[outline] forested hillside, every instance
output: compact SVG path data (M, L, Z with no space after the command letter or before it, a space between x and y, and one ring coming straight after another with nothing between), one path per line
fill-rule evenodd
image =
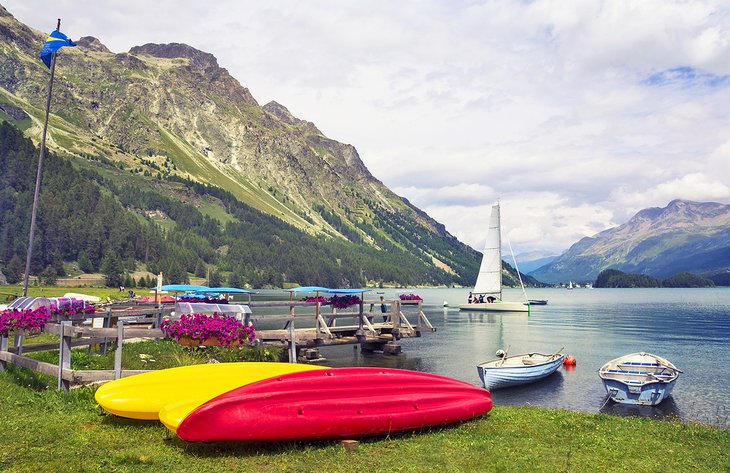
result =
M163 271L170 282L182 282L189 273L204 275L208 268L232 274L237 282L257 287L268 285L281 286L284 281L333 286L359 286L369 282L397 282L404 285L427 284L469 284L476 273L478 253L463 262L466 278L424 262L428 255L403 236L403 249L385 239L378 240L379 249L334 238L317 238L244 204L222 189L182 179L164 180L124 173L111 164L97 163L76 170L69 160L50 153L45 162L36 241L31 274L53 271L62 275L64 261L84 262L89 272L118 267L122 272L133 271L140 263L153 273ZM3 123L0 128L0 268L11 277L19 278L24 268L38 150L11 125ZM441 242L420 228L414 229L392 217L381 222L430 245L438 246Z

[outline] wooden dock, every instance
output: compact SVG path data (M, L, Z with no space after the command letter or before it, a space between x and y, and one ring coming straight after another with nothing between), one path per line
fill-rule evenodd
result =
M314 303L298 301L252 301L247 304L255 313L246 315L245 322L252 322L256 328L256 343L275 346L287 349L289 362L321 360L319 348L336 345L359 345L362 351L397 355L401 353L400 338L416 337L435 331L422 309L422 301L384 301L389 308L387 312L374 311L374 307L380 308L381 301L362 301L355 309L339 310ZM0 336L0 372L8 362L57 377L59 390L68 390L72 384L114 379L143 372L121 369L122 349L125 340L143 338L162 338L166 335L159 329L162 320L174 310L174 306L157 307L140 305L132 308L116 309L108 308L91 316L92 325L82 325L86 318L46 324L44 331L61 337L59 342L24 346L22 335L15 335L15 347L9 348L8 336ZM71 370L70 365L71 347L98 345L104 353L112 342L116 345L114 370ZM23 352L59 350L59 365L42 362L26 357ZM263 314L282 308L287 308L288 314Z

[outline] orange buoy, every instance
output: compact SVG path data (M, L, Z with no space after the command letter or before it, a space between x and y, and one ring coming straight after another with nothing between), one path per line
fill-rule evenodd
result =
M563 364L566 366L575 366L576 364L576 359L574 356L570 355L566 355L564 359Z

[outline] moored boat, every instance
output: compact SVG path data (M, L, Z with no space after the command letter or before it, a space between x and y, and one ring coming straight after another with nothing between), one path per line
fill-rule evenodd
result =
M483 255L475 286L469 297L469 303L459 305L460 310L471 311L500 312L530 312L530 304L526 302L506 301L502 300L502 265L500 208L498 203L492 207Z
M565 355L561 353L562 348L553 354L530 353L511 356L503 356L495 360L488 361L477 365L478 373L486 389L490 390L536 382L552 374L562 365Z
M663 357L643 352L621 356L606 363L599 369L599 375L611 400L618 403L653 406L659 404L671 394L679 374L681 370Z

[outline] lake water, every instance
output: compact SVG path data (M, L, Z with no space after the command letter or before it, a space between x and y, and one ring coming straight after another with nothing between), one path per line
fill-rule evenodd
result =
M564 346L564 353L577 357L577 367L563 368L543 381L527 386L497 390L492 393L495 405L532 405L587 412L660 417L673 417L724 426L730 425L730 404L727 400L730 380L730 288L709 289L533 289L527 292L531 299L549 299L547 306L534 306L531 314L494 314L460 311L457 305L466 301L468 290L450 289L380 290L388 300L400 293L413 292L424 298L424 311L437 331L419 338L400 340L404 351L400 356L364 355L350 346L325 348L321 350L328 366L382 366L416 370L453 377L481 386L476 369L478 363L495 358L496 349L509 349L510 354L533 352L551 353ZM680 376L671 397L656 407L625 406L606 401L607 395L596 372L605 362L622 355L642 351L656 354L667 359L685 372ZM505 300L520 300L521 290L506 290ZM442 307L445 300L450 308Z

